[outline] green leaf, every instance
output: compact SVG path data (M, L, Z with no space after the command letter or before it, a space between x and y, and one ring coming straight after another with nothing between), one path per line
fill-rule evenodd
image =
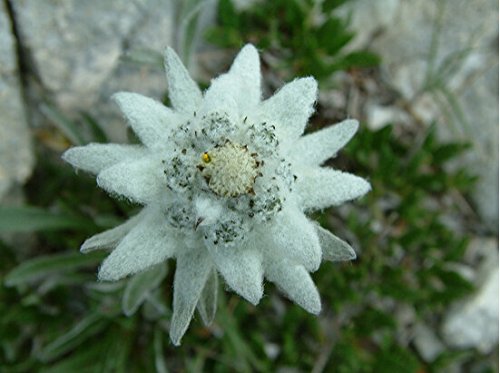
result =
M451 371L458 361L466 361L474 357L474 350L468 349L470 350L446 350L441 353L434 362L431 363L431 368L430 372L436 372ZM480 372L486 373L484 370ZM491 362L493 364L493 358ZM452 369L446 369L450 367ZM491 371L494 372L494 370Z
M455 271L435 266L431 271L429 271L430 276L434 275L440 280L445 287L443 290L436 290L432 296L432 300L444 304L448 304L456 300L460 299L473 292L475 288L473 284Z
M233 361L236 370L243 371L252 371L251 366L256 368L252 370L264 371L262 363L252 349L247 338L244 336L248 333L242 331L235 316L229 311L225 302L221 302L218 309L219 310L217 320L223 330L225 330L223 343L231 356L239 356L237 360Z
M325 0L322 5L324 13L325 12L329 12L338 7L349 1L350 0Z
M158 287L167 274L167 268L165 264L161 263L146 271L137 274L130 279L125 289L122 301L122 307L123 313L127 316L133 315L148 296L152 290Z
M186 0L178 4L180 9L178 17L179 21L177 28L177 37L176 48L183 63L188 67L191 56L194 51L196 38L199 32L201 19L200 15L206 12L206 8L211 5L208 1L200 0Z
M410 352L399 346L394 345L386 350L376 354L377 359L375 363L373 371L377 372L394 373L416 373L419 369L419 363L415 356Z
M155 50L146 48L139 49L133 49L127 52L122 58L124 62L134 64L141 66L149 66L161 70L163 69L164 59L163 54Z
M109 343L108 338L100 343L99 342L90 344L73 352L69 357L60 361L48 368L41 369L40 373L63 373L74 372L97 373L101 373L103 372L101 364L103 353L107 349L106 343Z
M15 286L35 281L54 273L67 272L83 267L94 266L102 260L103 256L101 253L94 253L87 255L83 255L78 252L74 253L67 253L44 256L38 257L27 261L15 268L5 277L5 286Z
M319 44L319 48L325 48L331 56L337 53L346 45L352 40L354 34L347 32L347 27L346 22L338 18L332 17L325 22L317 31L317 37Z
M365 68L377 66L380 62L380 57L376 54L364 51L357 51L346 54L336 65L336 69L343 70L350 68L356 67L357 68Z
M195 356L186 356L185 361L185 367L186 371L191 372L202 372L207 370L204 366L207 360L207 353L205 349L199 348L193 355ZM223 359L219 362L228 366L228 368L232 366L229 363ZM230 359L229 353L224 359Z
M464 152L468 147L466 144L454 143L447 143L449 144L444 144L438 147L432 154L433 158L436 163L441 164L449 160L458 156Z
M168 371L165 356L164 348L163 344L164 336L163 331L160 327L156 327L154 334L154 365L157 373L167 373Z
M83 122L89 126L92 132L94 142L103 143L109 142L109 140L106 134L99 123L93 116L88 113L83 112L81 113L83 121Z
M359 342L349 333L344 331L342 336L332 350L332 356L329 363L324 371L328 373L328 371L345 373L356 372L375 372L371 366L367 371L364 360L366 358L363 353L363 350L357 346Z
M388 329L395 329L395 322L391 314L382 311L371 307L367 307L362 313L355 318L353 323L358 335L363 336L369 336L374 334L377 330Z
M76 324L67 332L50 343L41 350L39 354L39 359L44 362L51 361L74 349L86 341L86 340L102 331L108 324L107 320L103 318L100 314L94 313L86 317Z
M40 105L40 110L71 142L75 145L83 145L85 142L78 129L75 123L68 119L64 115L51 105L45 103Z
M238 28L239 24L239 18L240 18L236 12L236 10L233 5L231 0L221 0L218 5L218 12L219 22L224 26L228 28Z
M132 346L135 341L134 338L131 338L129 329L133 326L125 326L120 323L121 328L117 327L108 329L105 336L100 337L109 341L103 345L107 346L103 350L104 356L101 355L102 367L100 372L124 373L134 371L136 370L131 363L130 357Z
M86 219L79 218L68 214L53 213L46 210L34 207L23 206L21 207L0 207L0 232L26 232L52 230L59 230L73 228L81 229L82 226L88 228L89 226L94 227L93 223Z
M205 325L210 325L212 322L215 316L217 305L218 276L216 271L212 269L212 271L208 278L201 295L197 305L198 310L200 314Z
M162 288L158 288L153 291L144 304L142 311L142 315L146 320L151 321L156 321L160 319L167 319L171 318L172 314L171 309L167 306L164 292Z

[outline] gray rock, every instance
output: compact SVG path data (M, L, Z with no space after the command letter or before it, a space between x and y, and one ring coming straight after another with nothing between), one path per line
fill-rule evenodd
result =
M126 141L124 137L124 122L118 108L108 99L115 93L121 91L131 91L143 94L154 99L161 100L167 90L166 80L163 65L163 52L166 47L174 45L174 7L171 1L155 0L147 0L149 9L131 37L129 38L127 47L122 50L120 58L107 78L98 89L98 103L94 108L94 113L106 126L114 141Z
M483 221L495 231L498 227L498 53L496 46L498 39L498 2L491 0L444 0L440 1L428 0L416 1L400 0L358 1L348 2L344 11L352 15L352 26L358 34L353 46L363 46L373 39L371 47L382 56L384 70L389 81L400 93L407 103L411 113L419 120L429 124L436 120L440 124L439 133L443 140L464 140L473 142L473 151L464 162L480 176L479 184L473 196Z
M172 1L156 0L118 0L110 1L90 0L86 1L72 0L20 0L13 3L23 42L32 55L35 69L48 96L52 98L58 108L70 116L74 116L81 110L87 111L97 117L102 122L111 121L106 126L106 130L114 140L124 140L123 124L117 124L119 117L116 111L111 111L109 97L114 92L120 90L134 91L160 98L165 90L161 59L155 58L168 46L173 44L174 16ZM137 54L138 50L153 57L154 63L134 63L125 57L130 54Z
M261 0L232 0L233 3L236 9L240 10L244 10L248 9L254 5L254 4L263 1Z
M498 343L498 328L499 324L498 317L498 295L499 289L498 285L499 277L498 268L491 270L487 280L481 288L477 295L468 302L460 307L453 310L446 318L443 328L443 334L448 344L457 348L469 348L474 347L483 353L489 353Z
M351 28L356 31L356 35L353 41L346 47L353 50L365 47L373 37L375 33L386 30L390 28L396 16L397 11L401 4L401 0L357 0L353 1L349 1L337 11L340 16L347 17L351 20Z
M17 59L15 44L15 39L11 32L11 24L3 2L0 2L0 114L0 159L0 201L14 184L22 184L31 174L34 162L30 133L28 128L22 100L21 85L18 74Z
M498 60L495 65L472 81L470 81L468 86L460 97L460 101L466 118L466 126L462 131L462 137L472 142L474 152L469 155L467 163L473 171L480 177L473 196L475 203L484 222L494 231L498 229L499 193L498 195L499 186L498 182L499 178L499 132L498 93L499 87Z
M281 346L280 346L277 344L269 342L268 342L264 344L264 351L266 355L269 359L274 360L277 358L281 351Z
M381 0L376 2L368 0L357 0L346 4L344 11L352 16L352 28L358 33L351 47L361 47L373 39L370 46L380 53L391 77L395 76L400 68L411 68L412 81L413 94L418 93L425 81L427 70L437 68L444 62L453 63L460 70L464 58L485 51L491 52L491 45L498 32L497 12L498 14L498 3L491 0L479 0L472 2L465 0L445 0L438 2L430 0L417 1L397 0ZM401 86L402 92L408 91L408 87Z
M382 128L388 124L392 124L405 123L408 121L408 115L402 110L396 107L392 106L384 106L374 103L370 102L366 104L365 110L365 114L368 128L375 131Z
M476 348L483 353L490 353L498 345L499 311L499 280L498 257L498 241L494 239L476 239L471 244L468 256L475 251L473 255L482 257L482 263L476 275L478 290L473 296L453 306L445 317L442 327L442 333L447 344L456 348Z
M62 108L77 108L94 103L99 86L103 83L115 66L120 57L124 41L133 31L133 27L141 17L141 10L138 1L117 0L112 2L108 1L48 0L49 1L25 0L12 2L23 41L32 54L37 71L44 87L52 94Z
M424 361L429 362L433 361L445 350L445 346L437 336L434 330L424 324L420 323L415 326L413 330L414 336L414 343L420 355Z

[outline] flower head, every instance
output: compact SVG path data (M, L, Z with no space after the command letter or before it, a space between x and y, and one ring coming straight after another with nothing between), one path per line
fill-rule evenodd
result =
M335 154L356 132L359 123L351 119L309 135L301 136L313 109L317 94L317 82L310 77L293 80L267 100L261 100L261 78L258 52L251 44L241 50L228 72L213 80L209 89L202 93L172 49L167 49L165 61L171 108L149 98L134 93L120 92L114 98L143 145L93 144L68 150L62 157L77 168L97 174L97 184L113 195L121 196L144 206L141 212L121 225L90 238L81 247L82 252L103 248L114 249L99 269L100 280L116 280L143 270L171 258L176 258L173 307L170 335L174 344L179 344L197 306L205 323L211 323L215 310L214 302L219 273L229 287L254 305L262 298L264 277L273 282L293 301L315 315L321 311L320 297L309 273L317 270L322 260L350 260L356 256L349 245L306 217L305 213L339 204L365 194L371 188L363 178L320 166L323 162Z

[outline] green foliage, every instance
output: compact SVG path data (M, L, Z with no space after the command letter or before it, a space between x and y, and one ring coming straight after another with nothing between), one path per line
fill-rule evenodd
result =
M85 142L80 132L74 122L73 122L67 118L51 105L47 103L45 103L40 106L40 110L71 142L75 145L83 145Z
M394 136L392 127L388 126L374 133L363 128L348 145L340 160L359 174L369 175L373 190L359 202L357 208L338 216L347 221L348 231L356 237L355 246L359 251L358 260L352 265L346 265L334 272L326 263L319 271L319 278L323 288L334 288L335 292L328 292L324 297L335 311L351 307L352 334L342 338L357 338L356 345L367 346L361 353L355 349L349 353L358 355L351 363L349 359L334 355L343 362L337 371L374 371L401 372L417 372L424 364L410 347L393 344L398 328L394 317L397 310L404 306L415 311L417 319L432 325L451 303L462 298L473 290L473 286L458 273L451 269L451 264L460 260L467 245L467 237L462 231L450 229L444 219L444 213L459 214L458 208L448 202L452 193L466 194L474 184L475 178L463 169L448 170L449 161L455 159L467 149L468 145L455 143L444 144L437 142L433 127L418 140L413 136Z
M362 130L346 149L346 156L351 156L356 169L371 171L372 191L367 198L373 219L361 221L354 216L348 217L349 226L359 239L359 243L363 250L360 260L365 261L366 269L384 278L380 280L379 294L414 304L417 310L433 312L468 293L473 288L460 275L447 267L447 262L458 261L466 246L467 238L462 232L449 229L444 220L443 208L449 214L460 213L456 207L445 205L451 193L467 193L476 179L463 169L451 171L446 168L448 160L457 156L467 150L467 144L441 144L436 141L433 129L426 133L421 143L410 137L404 141L395 138L390 126L374 133ZM377 224L391 228L377 240L377 232L365 224ZM389 261L383 266L374 258L382 253ZM395 267L391 262L400 264Z
M347 1L343 0L326 1L322 3L322 8L318 9L314 1L282 0L256 2L250 9L241 11L236 10L231 0L221 0L219 4L218 19L218 26L208 31L207 37L209 41L219 46L227 48L240 48L243 43L250 42L269 53L276 53L279 57L281 70L286 69L288 74L292 76L300 76L311 75L321 81L337 71L355 68L360 68L376 66L379 61L379 57L367 51L347 51L345 48L355 35L348 30L348 21L335 15L336 8ZM318 18L325 18L319 23Z
M100 315L95 313L86 316L78 322L67 332L59 336L54 340L46 345L38 354L38 358L43 362L50 362L62 356L80 346L88 340L89 338L102 331L106 325L105 321Z
M129 280L124 292L122 302L122 307L123 313L127 316L133 315L150 294L151 290L155 290L166 277L167 273L165 265L161 264L154 267L149 270L135 275Z
M71 253L41 256L25 261L5 276L4 284L7 286L17 286L30 283L44 278L54 273L61 274L73 271L83 266L96 265L103 259L103 255L93 255L83 256L76 252L69 252Z
M58 230L72 228L80 228L90 223L87 221L71 215L54 213L35 207L24 206L22 207L0 207L0 232L28 232L42 230Z

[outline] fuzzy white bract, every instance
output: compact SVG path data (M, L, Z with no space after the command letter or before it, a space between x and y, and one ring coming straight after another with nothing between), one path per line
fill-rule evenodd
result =
M311 77L297 79L286 85L269 99L261 101L261 78L258 52L251 44L241 50L228 72L213 80L209 89L202 93L171 48L166 50L165 61L171 107L135 93L122 92L113 96L143 145L93 144L69 149L62 157L77 168L96 174L98 185L113 195L121 196L144 206L141 212L121 225L90 238L81 247L82 253L102 248L114 249L99 268L99 280L116 280L141 271L170 258L176 258L173 305L170 334L173 344L179 344L197 306L204 322L208 324L214 317L218 275L222 276L228 287L253 304L257 304L263 295L263 278L273 282L293 301L311 313L318 314L321 309L320 297L309 273L317 270L322 259L336 261L353 259L356 255L350 246L308 218L305 213L335 205L360 197L371 188L363 178L321 166L324 161L333 156L356 132L359 123L351 119L309 135L301 136L312 112L317 95L317 82Z

